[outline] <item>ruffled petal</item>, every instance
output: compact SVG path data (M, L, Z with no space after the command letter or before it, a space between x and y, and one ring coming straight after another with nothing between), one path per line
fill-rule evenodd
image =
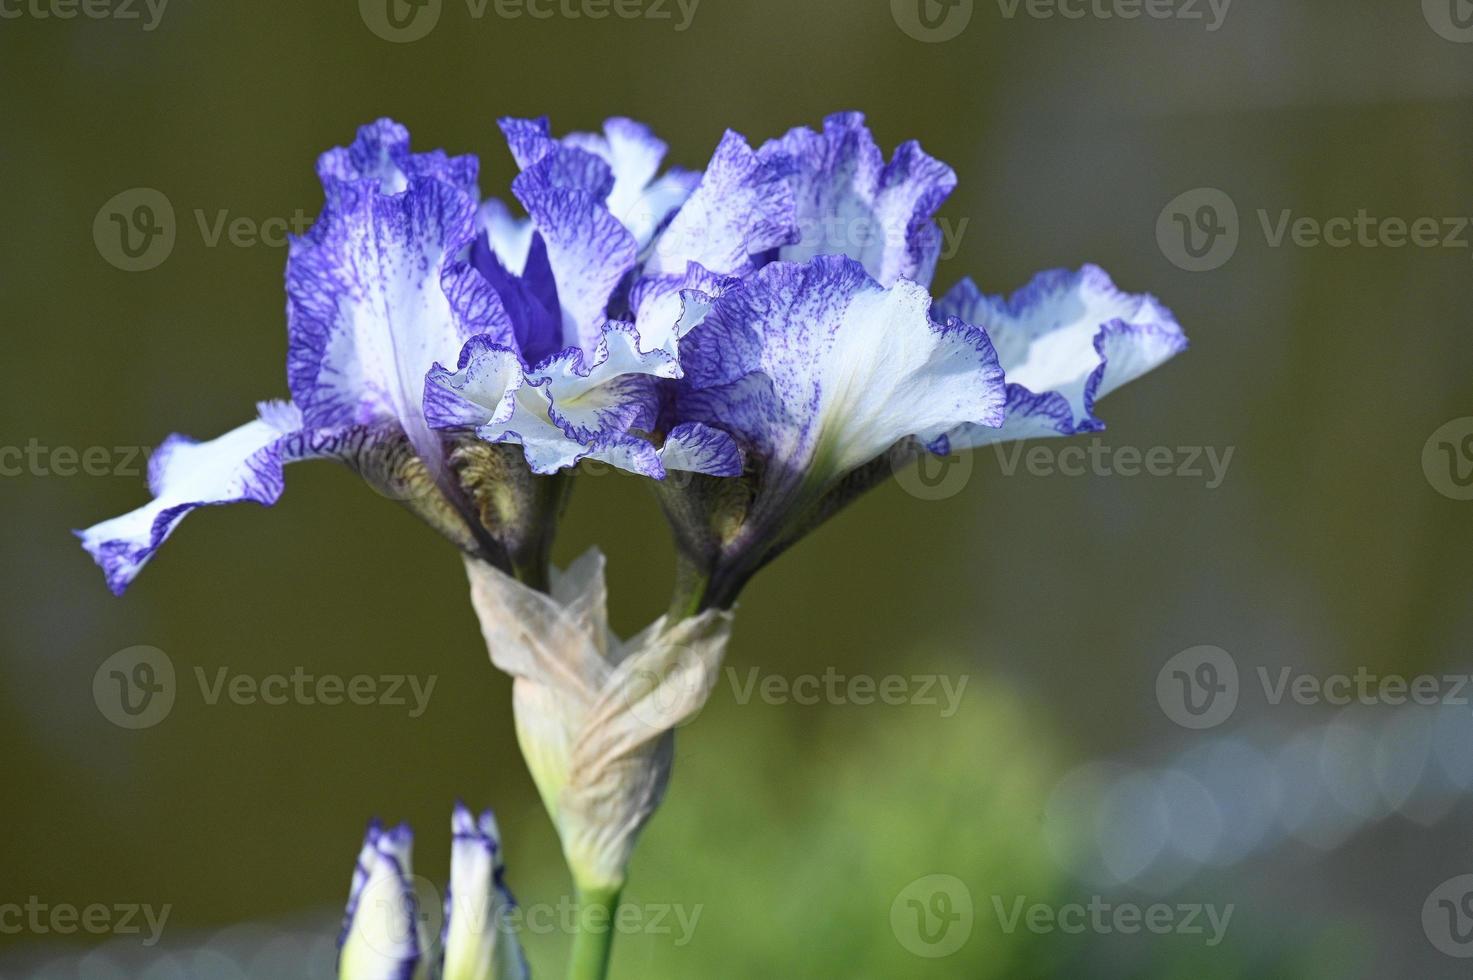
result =
M709 311L711 301L738 282L737 278L717 275L696 263L690 263L683 275L653 276L640 279L630 292L630 303L642 343L649 349L663 350L673 356L678 354L678 342L699 324Z
M559 140L552 137L548 119L503 119L501 125L520 170L529 170L560 149L573 149L601 160L607 168L608 182L601 181L602 172L579 167L571 172L586 179L581 189L598 194L610 212L626 226L642 250L668 217L687 199L698 181L700 175L677 169L657 177L668 147L647 126L625 117L607 119L601 134L575 132Z
M706 320L682 343L686 379L678 395L678 414L682 420L700 421L735 433L760 458L766 493L785 493L800 483L818 493L910 436L931 444L964 422L995 426L1003 420L1004 397L1001 368L986 334L956 319L940 325L930 318L931 297L919 285L903 280L887 290L874 281L855 260L838 256L817 258L805 265L772 263L716 299Z
M887 287L903 277L929 287L940 252L942 236L932 217L956 186L956 175L950 167L926 154L914 140L901 145L887 165L860 112L848 112L827 117L822 133L800 127L760 148L759 157L787 171L793 189L801 240L780 250L781 259L802 263L819 254L844 254L860 262L871 276Z
M376 821L370 825L356 865L343 930L339 939L339 980L411 980L425 950L411 870L412 833L406 824L386 832Z
M563 345L592 350L608 317L608 304L615 289L634 266L639 248L630 232L609 212L598 192L586 190L561 178L562 162L573 156L595 159L580 151L559 149L516 178L512 189L532 218L539 238L544 242L560 308Z
M440 180L476 198L479 160L474 155L450 156L440 150L418 154L411 152L409 130L391 119L384 118L360 128L354 142L348 147L335 148L320 155L316 172L331 198L338 183L371 180L378 182L381 191L386 194L397 194L407 190L411 178L425 177Z
M984 328L995 345L1008 382L1007 418L1000 429L979 430L968 426L948 436L953 450L1018 439L1096 431L1104 425L1095 415L1096 400L1165 362L1187 348L1187 339L1172 313L1151 296L1120 292L1105 272L1093 265L1076 272L1061 270L1040 274L1030 285L1007 300L984 296L970 279L958 284L938 305L938 311Z
M798 240L793 194L782 162L763 162L738 133L727 131L696 188L653 244L643 274L654 276L685 275L689 263L695 262L717 274L734 275L749 270L753 256Z
M166 440L149 461L149 486L155 498L145 506L77 533L83 545L103 569L110 589L120 596L188 513L200 507L250 501L270 507L278 500L284 488L283 465L306 456L311 450L298 439L286 439L300 427L301 417L289 405L263 404L260 417L214 440L199 442L177 434Z
M504 880L505 871L500 836L493 813L487 809L478 819L462 804L457 804L452 821L453 836L450 887L445 898L445 915L443 980L525 980L530 973L516 934L507 921L507 914L517 905Z
M310 236L294 241L288 265L289 383L309 428L334 428L395 419L427 460L439 451L423 419L424 377L437 360L453 360L470 336L486 334L512 342L510 323L498 297L481 276L457 258L474 234L475 205L472 198L440 180L416 177L402 194L385 194L370 180L337 184L337 195Z
M468 343L454 372L436 365L427 378L426 413L433 427L447 429L473 429L481 439L495 443L516 443L523 447L529 467L539 474L553 473L589 458L601 459L647 475L663 477L655 448L629 432L653 428L659 401L651 379L672 376L679 370L674 358L662 352L641 352L638 332L629 324L607 324L591 356L574 347L563 351L522 375L512 350L478 337Z

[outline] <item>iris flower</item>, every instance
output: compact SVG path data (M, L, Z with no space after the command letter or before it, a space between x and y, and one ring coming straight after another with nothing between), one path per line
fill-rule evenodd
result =
M517 903L506 886L500 838L494 815L489 810L477 817L458 803L451 822L453 835L451 881L444 900L444 925L440 937L427 936L412 869L412 832L406 824L386 830L376 821L370 824L355 868L343 929L339 941L339 979L348 980L526 980L530 973L508 916Z
M813 528L918 452L948 454L1003 440L1091 431L1102 427L1093 412L1096 399L1185 349L1185 337L1169 311L1152 299L1118 292L1101 270L1089 267L1079 274L1047 273L1010 302L987 300L968 279L936 304L928 291L943 240L933 216L955 185L953 170L906 142L887 163L859 113L830 116L821 132L800 128L759 148L758 157L785 173L801 234L746 274L684 291L683 321L692 324L681 351L683 377L671 383L664 424L704 423L733 435L744 453L744 473L737 481L696 480L659 488L681 552L682 588L674 609L728 608L751 576Z
M503 119L501 127L519 171L510 189L526 217L499 200L480 200L475 158L411 152L404 128L384 119L318 162L327 203L315 227L291 246L287 272L290 401L262 402L253 421L208 443L172 436L150 462L151 504L80 533L116 592L122 592L188 512L207 505L279 499L286 463L337 458L425 519L464 551L473 602L493 663L511 676L518 739L584 902L614 911L636 839L661 800L670 775L675 729L698 713L714 686L740 592L756 572L849 502L919 454L960 452L993 442L1098 431L1097 400L1183 351L1187 340L1171 313L1152 297L1121 292L1099 268L1045 273L1009 300L988 298L967 278L936 302L930 292L943 241L934 215L957 184L953 170L908 141L886 160L859 113L845 113L756 147L727 131L702 173L662 168L667 147L643 125L617 117L598 132L555 137L547 120ZM409 871L409 831L371 827L359 862L343 938L342 977L483 980L527 975L517 943L494 926L507 903L494 820L459 809L443 963L418 925ZM603 559L595 549L563 573L548 558L570 471L590 459L650 477L676 535L679 574L670 612L626 642L609 629ZM601 978L607 971L610 936L582 931L574 942L572 976Z

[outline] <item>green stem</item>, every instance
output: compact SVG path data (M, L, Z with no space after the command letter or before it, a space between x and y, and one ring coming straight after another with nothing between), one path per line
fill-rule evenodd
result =
M619 903L620 889L580 889L577 896L579 909L578 930L575 935L567 980L605 980L608 974L614 930L614 923Z

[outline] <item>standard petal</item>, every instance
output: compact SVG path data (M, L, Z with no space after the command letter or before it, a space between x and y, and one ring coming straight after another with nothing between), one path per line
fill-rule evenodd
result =
M924 153L915 141L903 144L887 165L860 112L848 112L827 117L822 133L800 127L760 148L759 157L788 171L802 240L781 249L781 259L802 263L819 254L843 254L860 261L871 276L887 287L903 277L929 287L940 252L942 237L933 216L957 184L952 168Z
M500 123L520 169L528 171L558 149L573 149L597 158L607 166L608 183L601 182L601 171L578 167L569 174L586 178L582 189L598 193L605 205L629 230L642 250L662 224L690 195L701 175L678 169L657 177L668 147L647 126L627 118L617 117L607 120L601 133L573 133L561 139L554 139L546 117L534 120L504 119Z
M682 342L686 379L679 392L678 413L682 420L699 421L733 432L756 453L764 471L764 493L785 495L800 483L817 494L909 436L930 444L963 422L994 426L1002 421L1004 400L1001 370L991 344L982 332L955 319L941 325L930 319L930 297L919 285L903 280L888 290L880 286L852 258L820 257L805 265L773 263L717 298L703 324Z
M963 280L938 305L938 310L984 328L995 345L1008 382L1008 415L1002 428L984 431L969 427L949 434L952 450L1017 439L1102 430L1094 409L1096 400L1165 362L1188 347L1186 338L1172 313L1151 296L1121 292L1102 269L1088 265L1078 272L1062 270L1040 274L1030 285L1007 300L983 295L971 280Z
M480 276L457 259L474 234L474 201L449 185L430 178L414 178L405 192L387 196L370 182L345 183L311 235L294 242L288 265L289 383L309 428L329 428L396 420L428 460L439 451L423 419L424 377L436 361L452 361L469 337L484 333L511 342L510 324L498 298Z
M444 962L440 980L525 980L530 974L516 934L506 917L517 903L504 882L505 871L500 836L492 811L485 811L478 819L462 804L457 804L452 821L453 840L450 887L445 900Z
M339 939L338 980L411 980L424 952L417 901L411 875L412 833L406 824L386 832L376 821L370 825L356 865L343 929Z
M607 208L597 193L561 184L557 178L558 162L572 155L587 156L579 151L562 150L549 155L516 179L512 188L531 216L539 237L545 242L547 257L556 286L562 317L562 344L592 350L608 317L609 300L616 288L635 264L638 248L635 238Z
M335 184L367 179L377 181L383 194L403 193L412 178L429 177L445 182L475 197L480 162L473 154L453 157L440 150L418 154L411 152L409 130L391 119L384 118L360 128L354 142L348 147L333 148L320 156L316 170L330 197L335 193Z
M215 439L202 443L177 434L167 439L150 460L149 483L154 499L145 506L77 533L83 545L103 569L110 589L120 596L186 515L199 507L250 501L268 506L275 503L284 489L283 466L306 450L297 441L285 439L300 425L300 416L289 407L269 403L262 406L261 417Z
M727 131L696 188L654 243L643 274L655 276L685 275L689 263L694 262L717 274L734 275L748 270L752 256L798 240L793 196L782 162L763 162L738 133Z

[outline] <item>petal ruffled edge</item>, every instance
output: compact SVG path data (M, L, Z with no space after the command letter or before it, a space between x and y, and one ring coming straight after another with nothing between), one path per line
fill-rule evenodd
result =
M938 305L938 310L972 322L988 332L998 350L1009 382L1007 416L1000 429L962 427L947 435L952 451L1020 439L1069 435L1102 430L1105 424L1094 414L1097 400L1157 367L1188 348L1188 339L1172 313L1150 294L1132 294L1119 290L1104 269L1088 264L1079 270L1047 270L1008 299L985 296L969 278L959 282ZM1032 387L1013 379L1033 380Z

